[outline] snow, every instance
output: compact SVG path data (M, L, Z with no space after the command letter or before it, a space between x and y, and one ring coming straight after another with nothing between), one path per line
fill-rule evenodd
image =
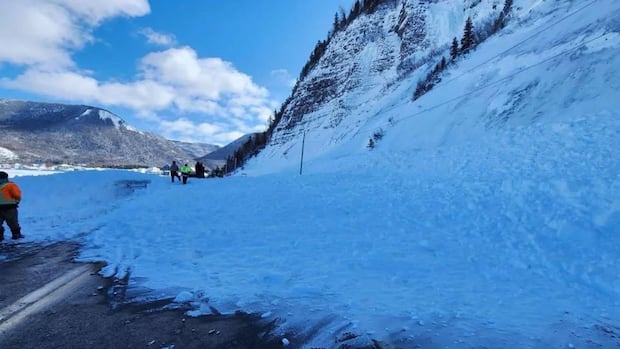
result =
M386 152L377 147L364 162L352 155L337 172L319 167L319 163L306 163L307 174L283 171L267 175L242 175L218 179L191 179L186 186L159 175L117 170L97 171L81 170L41 176L19 176L13 179L23 188L24 199L20 207L21 222L28 241L77 240L84 245L77 260L108 262L103 275L121 277L129 273L134 289L149 289L148 297L168 297L195 305L190 315L211 313L211 306L226 314L239 310L257 312L269 319L278 317L282 332L321 326L321 332L306 343L307 347L332 343L334 337L346 332L356 333L358 342L371 338L428 341L449 347L468 348L480 345L534 347L582 347L596 343L608 348L619 344L620 320L620 200L620 162L618 158L620 121L615 114L602 114L572 121L523 127L473 142L431 150ZM117 184L123 180L151 180L146 189L130 189Z
M317 122L306 130L303 171L300 176L301 136L285 144L269 146L234 176L218 179L190 179L187 185L172 182L152 169L146 173L116 170L59 170L47 176L33 176L38 169L5 169L25 192L19 215L27 242L78 241L83 244L78 261L106 261L103 276L129 278L135 300L167 297L193 306L190 315L243 311L259 313L266 320L276 320L283 345L294 347L337 347L341 344L371 345L371 339L408 348L614 348L620 346L620 128L618 89L620 40L611 15L620 11L618 2L604 0L600 6L586 8L568 22L551 28L549 18L535 16L493 37L447 71L444 82L413 103L410 98L418 75L377 97L379 77L344 101L344 106L360 106L335 129L319 127L330 110L325 108L305 116ZM550 2L515 0L521 11L547 11L559 19L576 8L557 10ZM368 68L376 52L373 45L355 59ZM386 133L373 150L366 148L369 136L380 128ZM122 180L150 180L147 188L126 188ZM431 9L438 21L441 7ZM450 25L459 26L457 18L449 18ZM447 41L452 36L436 29Z
M117 129L122 125L124 125L124 123L119 117L112 113L108 111L100 109L94 109L90 108L85 111L78 117L76 119L81 117L89 115L95 112L98 113L99 118L102 120L110 120L114 125ZM131 130L135 130L134 129L128 126L126 126L126 127Z
M101 119L104 120L108 119L112 121L116 128L119 128L122 122L122 120L117 116L107 111L103 110L99 110L98 112Z
M19 157L14 152L6 148L2 147L0 147L0 160L3 161L15 160Z

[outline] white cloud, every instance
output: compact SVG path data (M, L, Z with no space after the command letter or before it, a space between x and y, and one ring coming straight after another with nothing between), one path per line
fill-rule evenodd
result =
M257 116L259 120L263 122L266 126L268 120L272 116L273 112L273 108L277 106L276 105L275 103L270 106L261 105L259 106L250 107L249 109L251 113Z
M147 111L164 109L172 105L176 97L175 91L169 87L150 80L141 80L129 83L105 83L99 86L100 96L95 98L105 105L116 105L128 107L137 111Z
M216 57L199 57L196 51L188 46L167 49L147 54L139 61L134 78L120 81L114 79L98 80L93 73L81 69L73 60L72 55L94 39L93 32L104 20L120 16L143 16L150 12L148 0L118 0L96 1L70 0L0 0L0 43L0 64L7 63L24 69L20 74L12 78L0 78L1 87L33 93L69 103L84 103L109 108L119 107L131 109L132 114L152 123L158 123L167 136L177 139L181 137L226 143L248 132L254 132L266 122L278 102L269 99L268 90L253 82L250 76L237 70L233 64ZM163 45L176 45L174 36L160 33L148 28L141 32L150 42ZM178 114L185 116L175 121L168 121ZM168 115L168 120L157 119L156 115Z
M0 80L0 84L4 87L26 91L58 98L79 99L88 99L97 94L98 87L98 83L95 79L76 73L65 71L49 72L33 69L27 71L13 80L5 78Z
M287 86L292 87L296 84L297 80L291 76L291 74L285 69L277 69L271 71L271 76L277 81L286 85Z
M191 47L182 47L151 53L143 58L140 65L141 76L146 79L151 79L165 85L173 87L177 94L174 103L176 108L182 112L194 113L199 112L221 117L236 118L253 125L257 123L265 124L273 110L277 106L277 102L270 100L266 89L255 84L249 76L236 70L232 64L219 58L200 58ZM237 125L242 132L255 132L256 126Z
M0 62L6 62L18 65L29 65L40 64L53 67L64 67L73 65L68 49L82 46L86 42L90 40L90 35L86 32L76 30L67 10L53 3L35 3L27 0L23 1L0 0L0 41L2 45L0 52Z
M171 48L164 51L160 51L151 53L142 58L140 65L140 69L145 78L157 80L163 83L173 85L182 88L187 88L199 84L199 79L202 73L199 60L195 51L189 48L185 47L183 48ZM213 95L214 98L218 96Z
M176 45L176 39L174 35L161 33L155 31L151 28L146 28L138 32L147 38L147 43L163 46L172 46Z
M0 63L8 63L25 66L37 66L44 69L76 66L71 57L73 51L81 48L87 43L93 40L92 31L96 25L103 20L121 15L128 16L139 16L147 14L150 10L148 0L119 0L97 1L69 0L51 0L47 1L33 0L0 0L0 41L2 45L0 52Z
M255 84L249 76L236 70L232 64L219 58L199 58L194 50L188 46L179 48L174 48L149 54L142 59L140 68L144 77L162 82L169 85L174 86L187 95L212 100L219 100L225 98L235 98L244 97L257 98L263 101L269 96L266 89Z
M246 133L241 132L237 131L229 131L231 132L227 132L219 134L220 138L221 139L226 141L222 143L218 143L218 144L225 145L240 138L246 134Z
M186 118L181 118L174 121L162 121L160 124L160 133L166 137L172 139L194 142L205 142L222 145L225 145L248 133L237 130L232 130L230 125L218 123L199 122L195 122Z
M121 16L128 16L130 17L143 16L150 13L150 6L148 0L117 0L95 1L73 0L50 0L50 2L55 3L68 9L76 16L83 20L87 21L91 25L96 25L106 19ZM38 4L42 1L32 0L27 0ZM10 0L1 0L4 1L12 1Z
M228 114L227 109L215 101L206 99L202 99L194 98L190 96L177 96L174 101L175 105L179 110L188 111L192 111L196 113L203 113L216 116L224 116Z
M266 124L260 119L254 119L253 121L243 120L242 118L230 117L218 122L204 122L192 120L187 117L183 117L170 121L164 120L159 123L159 133L168 138L192 142L204 142L225 145L249 133L261 132L265 130Z
M174 89L150 80L142 80L129 83L109 82L102 83L91 77L75 72L66 71L54 72L48 72L31 69L14 79L0 79L1 86L35 93L63 100L72 100L89 103L97 103L103 106L119 106L126 107L136 110L152 110L163 109L171 106L175 97Z

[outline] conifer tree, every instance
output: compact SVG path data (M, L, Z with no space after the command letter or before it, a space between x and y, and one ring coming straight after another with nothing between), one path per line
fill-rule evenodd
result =
M339 29L341 29L345 28L348 23L346 13L343 7L341 5L339 8L339 16L341 20L340 23Z
M362 4L361 6L360 0L356 0L351 11L351 16L350 20L352 20L358 16L361 12Z
M340 29L341 23L338 12L336 12L335 15L334 19L332 35L334 34Z
M363 12L370 14L374 12L379 4L380 2L380 0L364 0L362 8Z
M462 52L468 52L474 46L474 42L473 23L471 19L471 17L468 17L466 22L465 25L463 37L461 41L461 48Z
M456 37L454 37L450 50L450 54L451 60L455 60L458 56L459 52L459 45L458 41Z
M502 12L503 15L506 16L510 13L512 7L513 1L514 0L506 0Z
M507 18L510 13L512 7L513 1L514 0L506 0L503 8L494 24L493 29L494 33L505 27Z
M442 60L440 62L440 66L439 71L444 71L447 66L447 62L445 57L442 57Z

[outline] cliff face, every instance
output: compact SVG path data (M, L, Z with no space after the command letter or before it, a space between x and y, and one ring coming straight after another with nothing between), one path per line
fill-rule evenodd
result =
M405 148L433 147L449 139L474 140L481 132L561 117L565 118L576 117L572 112L581 110L596 97L596 108L609 108L613 81L603 77L618 75L608 61L618 52L616 18L620 11L620 4L611 0L585 3L567 0L541 2L533 0L467 0L463 1L441 0L380 0L374 11L360 14L329 36L321 56L298 82L282 109L281 118L267 146L252 163L256 167L293 166L298 159L304 134L306 159L313 159L329 153L367 154L368 140L378 133L388 135L407 132L412 140ZM467 18L472 21L476 46L467 52L461 52L455 60L450 57L454 38L461 47ZM431 75L443 58L447 64L430 80L432 86L418 98L413 98L417 85ZM498 30L493 30L508 3L511 9L503 19L504 25ZM388 151L402 151L404 143L396 141ZM604 49L595 48L604 40ZM602 91L593 97L592 90Z
M381 2L373 13L360 15L344 28L333 35L323 56L305 78L298 83L285 110L279 131L273 139L273 143L280 144L298 136L301 129L329 128L334 129L340 126L342 121L369 102L368 96L379 96L390 92L407 77L445 53L453 37L461 35L463 26L468 15L482 17L475 12L480 10L490 17L493 13L485 8L499 5L500 1L466 1L464 6L453 5L454 1L437 1L433 2L402 0Z

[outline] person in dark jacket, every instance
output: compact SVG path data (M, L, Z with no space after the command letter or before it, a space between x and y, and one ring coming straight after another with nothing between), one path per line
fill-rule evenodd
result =
M0 241L4 239L4 229L3 225L5 220L12 233L12 239L20 239L24 237L21 233L21 228L18 222L18 205L22 198L22 194L18 185L8 180L8 173L0 170Z
M195 167L196 177L199 178L205 178L205 168L203 164L199 161L197 163L196 161Z
M180 181L181 181L181 177L178 172L179 170L179 168L175 161L173 161L170 167L170 172L171 180L174 184L174 179L176 178Z

